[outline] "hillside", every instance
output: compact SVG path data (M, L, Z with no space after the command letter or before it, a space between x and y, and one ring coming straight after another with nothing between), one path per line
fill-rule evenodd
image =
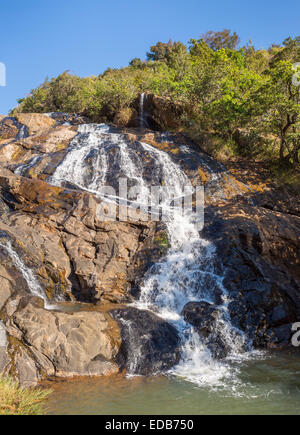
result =
M202 146L204 141L211 155L225 159L241 157L255 161L268 162L268 167L275 177L299 188L300 112L300 96L299 73L295 64L300 61L300 38L287 38L281 46L273 46L266 50L256 50L251 43L239 49L239 37L226 30L222 32L209 32L197 40L191 39L187 46L180 42L158 43L149 50L146 61L136 58L131 61L129 66L118 70L109 68L104 73L97 76L82 78L65 72L57 77L46 81L25 98L19 100L19 105L12 111L12 115L24 112L46 113L53 112L64 112L80 114L95 122L110 122L120 126L136 127L139 123L140 94L150 95L148 104L152 117L148 125L154 129L178 132L183 131Z

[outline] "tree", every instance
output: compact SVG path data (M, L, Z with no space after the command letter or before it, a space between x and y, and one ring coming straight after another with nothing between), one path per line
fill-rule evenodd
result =
M160 61L167 62L169 57L170 53L180 45L183 45L179 42L174 42L170 39L168 43L165 43L159 42L155 45L150 47L150 52L147 52L147 60L150 61Z
M236 49L240 42L240 38L235 31L232 35L230 30L228 29L223 29L225 30L219 32L209 31L202 35L201 34L201 38L209 47L215 51L219 50L223 48L227 48L232 50Z
M139 58L135 58L131 60L129 64L132 67L138 69L143 69L145 66L145 61L143 61Z
M270 63L271 66L273 66L277 63L281 61L293 61L293 63L300 62L300 36L297 37L293 39L291 37L287 38L283 41L283 47L276 51Z
M267 80L265 84L259 89L256 96L257 110L264 117L264 121L269 132L276 135L279 140L279 154L281 162L289 162L298 163L300 124L300 86L293 84L293 78L295 71L292 61L279 61L268 71Z
M198 40L192 39L189 42L189 51L191 55L191 56L198 57L202 62L207 64L207 63L211 62L214 56L214 51L205 43L203 39Z

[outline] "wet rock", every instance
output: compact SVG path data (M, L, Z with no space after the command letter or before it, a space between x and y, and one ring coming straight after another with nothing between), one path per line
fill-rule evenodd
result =
M155 240L156 235L161 231L159 223L132 221L127 222L103 221L98 211L103 201L93 195L78 191L70 191L50 185L40 180L23 178L12 174L8 171L2 170L0 174L0 189L9 201L11 209L1 218L0 229L5 232L19 250L25 264L31 267L50 299L61 296L85 302L99 302L105 300L112 302L123 302L130 299L130 288L133 283L162 252Z
M144 311L129 307L130 308L115 310L111 311L111 315L117 320L121 329L122 343L119 359L121 363L130 374L143 375L150 375L167 370L174 366L179 362L180 352L180 339L176 330L172 325L150 312Z
M244 331L257 347L272 346L275 333L277 345L285 347L290 337L290 331L284 326L297 321L300 317L300 292L299 257L297 253L300 249L300 218L292 215L280 213L254 205L246 205L241 201L232 202L222 207L207 209L206 222L209 222L204 231L204 236L213 241L217 247L217 255L222 263L224 272L224 286L228 289L230 299L229 308L233 324ZM277 334L277 327L281 332Z
M144 96L144 122L147 127L154 130L160 130L165 131L172 130L179 127L181 117L183 113L184 109L183 105L175 103L168 98L149 93L145 93ZM137 109L140 110L140 98L138 98L134 104Z
M12 139L16 138L21 128L21 124L19 123L18 122L16 118L8 117L3 117L0 121L0 143L2 142L6 142Z
M89 123L92 121L90 119L84 116L73 113L55 112L51 113L47 115L52 119L55 120L57 124L66 124L75 125L73 126Z
M212 304L203 301L201 302L191 302L186 305L182 311L182 315L185 321L194 327L210 351L212 356L216 359L224 359L231 353L232 349L231 345L239 339L242 344L241 335L235 330L230 331L231 336L231 341L229 342L228 337L225 336L224 331L225 324L222 323L223 314L221 310Z
M215 326L215 322L220 316L220 310L211 304L206 302L190 302L183 308L182 315L186 322L197 328L203 337L208 337L212 332Z

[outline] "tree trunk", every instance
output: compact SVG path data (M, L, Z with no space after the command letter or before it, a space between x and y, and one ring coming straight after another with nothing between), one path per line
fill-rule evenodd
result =
M285 144L286 143L285 140L285 136L284 132L281 133L280 150L280 160L282 161L284 160L284 156Z

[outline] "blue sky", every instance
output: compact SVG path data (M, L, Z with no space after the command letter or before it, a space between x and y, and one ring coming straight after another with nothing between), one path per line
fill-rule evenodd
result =
M195 38L209 30L221 30L227 27L237 32L245 44L251 38L256 48L267 47L274 43L280 43L288 36L294 37L300 34L300 0L285 2L277 0L228 1L176 0L114 0L110 1L94 0L14 0L14 2L2 1L0 11L0 62L6 63L7 73L7 87L0 87L0 114L5 114L16 105L17 98L23 97L48 77L56 76L67 69L81 76L96 75L102 72L108 67L124 67L134 57L144 58L147 49L158 41L179 40L186 43L191 37Z

